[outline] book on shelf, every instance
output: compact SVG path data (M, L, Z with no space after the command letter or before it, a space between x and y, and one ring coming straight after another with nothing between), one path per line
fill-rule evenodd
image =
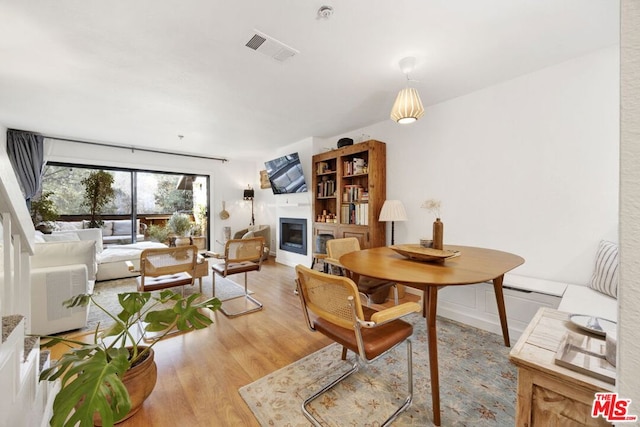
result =
M335 180L324 179L328 177L323 177L323 180L318 183L318 197L332 197L335 193Z
M364 159L360 158L354 158L343 162L344 175L354 175L366 173L365 172L367 165Z
M368 225L368 218L369 208L367 203L350 203L341 205L341 224L360 225Z
M342 201L346 203L359 201L362 199L362 195L365 191L361 185L344 185Z
M616 374L616 368L607 361L605 356L606 344L604 339L568 331L561 341L555 357L555 363L559 365L572 370L598 379L611 384L615 384Z
M365 162L365 160L361 158L354 158L353 161L353 173L356 174L360 174L364 172Z
M322 174L326 172L329 172L329 166L327 162L318 162L317 165L317 174Z

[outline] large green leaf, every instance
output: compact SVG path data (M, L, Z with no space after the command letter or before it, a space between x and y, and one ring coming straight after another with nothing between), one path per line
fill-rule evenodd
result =
M131 405L128 393L120 378L130 366L128 348L112 349L112 353L109 361L105 352L100 349L94 349L92 356L88 358L85 349L75 350L62 356L60 360L52 369L58 369L54 374L51 369L42 372L41 379L52 379L62 373L62 388L54 400L53 409L54 414L50 422L52 427L65 426L93 426L93 418L95 411L100 414L104 427L112 426L114 422L121 419L129 412Z
M205 328L212 323L212 319L199 311L202 309L216 310L221 306L221 302L216 298L211 298L201 302L197 302L199 294L194 294L185 299L181 299L176 302L173 307L162 310L151 311L145 315L144 320L147 324L144 328L150 332L157 332L166 330L174 326L181 331L188 331Z
M211 318L202 312L206 309L214 311L220 308L222 302L214 297L198 303L199 293L185 298L169 290L164 290L158 294L146 292L134 292L118 294L118 300L122 310L119 314L110 313L86 294L74 297L64 303L68 307L84 306L91 301L113 318L115 324L101 333L97 327L92 344L62 337L47 337L41 347L52 347L59 344L67 344L71 348L54 365L41 373L40 380L61 381L61 389L54 401L51 425L55 427L80 426L93 426L93 415L100 414L103 426L110 426L128 413L131 405L128 393L121 380L123 374L148 353L148 349L175 327L182 331L205 328L212 323ZM144 318L149 332L167 331L155 337L152 343L145 347L138 346L139 342L129 331L140 318ZM124 345L131 345L131 351L127 349ZM172 308L165 308L172 303ZM111 337L106 341L102 340L107 337Z
M89 294L79 294L63 302L63 306L70 308L82 306L87 306L89 303L91 299L91 295Z

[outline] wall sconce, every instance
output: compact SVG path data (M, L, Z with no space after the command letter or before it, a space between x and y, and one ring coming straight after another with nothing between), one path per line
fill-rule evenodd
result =
M244 190L243 195L243 199L246 200L250 200L251 202L251 219L250 226L254 226L255 224L254 211L254 190L248 184L248 188Z
M386 200L383 205L380 213L379 220L385 222L391 221L392 228L391 229L391 245L394 245L394 221L404 221L408 220L405 209L402 202L398 200Z

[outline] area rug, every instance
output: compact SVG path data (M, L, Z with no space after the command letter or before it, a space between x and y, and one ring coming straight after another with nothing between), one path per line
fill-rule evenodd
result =
M441 418L441 426L514 426L517 377L515 368L508 360L509 347L505 347L501 336L438 317L438 336ZM376 426L389 416L399 404L406 392L406 348L403 344L381 359L365 367L311 403L309 407L326 426ZM239 392L262 426L310 426L300 409L303 401L321 387L348 370L353 365L354 355L350 351L347 362L341 360L341 346L332 344L298 361L241 388ZM428 352L425 320L417 313L405 318L414 325L413 346L414 398L411 407L397 418L393 426L431 426L433 422L429 375Z
M120 307L118 303L117 294L125 292L132 292L136 291L136 278L125 278L107 281L97 282L94 288L94 298L97 303L109 311L116 314L121 311ZM240 296L244 294L244 287L226 278L216 277L216 297L222 301L226 301ZM89 312L87 326L81 330L95 330L96 326L100 323L100 328L106 328L112 324L113 320L101 310L92 303ZM207 297L212 296L212 279L210 275L203 278L202 294ZM198 280L194 286L186 286L184 290L184 295L187 296L199 292ZM177 288L173 290L179 294L181 289Z

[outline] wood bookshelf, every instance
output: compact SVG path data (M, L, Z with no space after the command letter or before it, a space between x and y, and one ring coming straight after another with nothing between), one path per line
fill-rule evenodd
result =
M321 234L332 234L335 238L354 237L359 239L361 248L386 246L385 223L377 221L386 196L386 143L374 140L370 140L313 156L313 206L314 236Z

